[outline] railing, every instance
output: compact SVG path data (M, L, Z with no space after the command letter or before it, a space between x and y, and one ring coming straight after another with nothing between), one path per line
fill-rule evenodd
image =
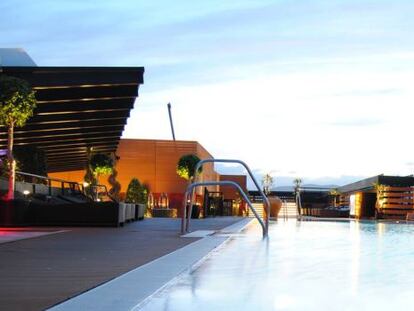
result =
M103 185L100 184L96 185L91 185L87 186L90 188L90 193L88 194L84 186L83 190L84 188L84 194L94 201L100 202L101 201L105 202L108 201L116 202L116 200L110 195L108 190L107 189L106 185Z
M284 200L282 202L283 214L283 218L285 222L286 220L287 222L288 218L287 203L287 202L288 201Z
M198 162L195 168L195 173L194 182L188 186L184 197L183 212L182 216L181 231L183 234L189 230L189 225L190 221L195 189L196 187L201 186L226 185L236 187L245 200L248 204L250 208L258 220L263 230L263 237L268 235L269 220L270 212L270 203L267 197L263 192L258 183L247 164L240 160L228 159L205 159ZM260 194L263 199L265 206L264 221L260 218L256 211L253 207L251 201L243 190L237 183L229 181L223 181L219 182L215 181L205 182L197 182L198 172L204 163L234 163L242 165L247 171L253 182ZM189 208L187 213L188 196L190 196L190 203Z
M297 209L297 219L300 220L302 219L302 206L300 194L300 188L298 188L296 189L295 198Z
M58 195L57 193L54 193L53 189L60 189L60 195L66 195L65 191L68 189L70 190L70 194L78 193L84 195L90 199L94 201L99 201L100 194L107 197L112 201L115 201L113 197L109 194L105 185L99 185L89 186L92 193L88 194L84 185L80 183L57 178L53 178L24 172L16 171L16 175L21 176L27 180L28 177L32 179L30 182L32 185L32 192L33 194L37 193L37 189L36 184L42 184L36 181L40 180L44 180L44 184L47 188L47 193L49 196ZM52 183L58 183L60 187L53 187Z
M267 229L265 224L256 211L253 206L251 201L241 187L236 182L230 181L213 181L209 182L197 182L193 183L188 186L184 197L185 199L183 210L187 217L186 222L184 216L182 219L182 227L181 229L182 233L189 232L189 228L192 211L193 201L192 202L193 197L192 193L195 188L199 186L213 186L217 185L230 186L237 188L237 189L252 211L255 216L258 220L262 228L263 232L263 236L267 236ZM187 200L189 195L191 195L190 200L190 206L186 214L187 206Z
M55 182L60 183L61 194L64 195L65 193L65 184L69 185L69 189L73 191L83 192L83 185L76 182L55 178L50 178L46 176L44 176L18 171L16 171L16 175L22 176L25 177L31 177L33 181L36 179L44 180L48 188L48 195L52 197L52 182ZM36 193L36 188L35 186L36 182L31 182L33 183L33 193Z

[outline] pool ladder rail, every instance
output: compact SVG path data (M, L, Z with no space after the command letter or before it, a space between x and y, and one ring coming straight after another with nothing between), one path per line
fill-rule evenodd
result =
M205 159L198 162L195 168L194 182L188 185L184 197L182 213L181 229L181 233L184 234L189 232L192 209L194 203L195 191L196 188L202 186L211 186L224 185L233 187L237 189L257 219L262 228L263 238L268 236L270 209L270 203L267 197L262 190L247 164L241 160L229 159ZM247 171L259 193L263 200L265 206L263 219L259 216L247 194L245 192L240 186L240 185L233 181L208 181L198 182L197 180L199 171L205 163L229 163L242 165Z

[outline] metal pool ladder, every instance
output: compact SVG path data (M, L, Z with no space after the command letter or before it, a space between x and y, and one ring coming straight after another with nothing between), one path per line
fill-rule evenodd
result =
M182 213L181 230L182 235L189 232L190 222L194 199L195 189L200 186L211 186L222 185L231 186L237 189L261 225L263 233L263 237L267 237L268 233L270 210L270 203L267 197L263 192L247 164L240 160L228 159L205 159L198 162L195 168L194 182L187 186L184 197ZM263 218L261 219L245 191L236 182L230 181L209 181L197 182L198 172L204 163L230 163L242 165L247 171L264 202L265 206ZM189 208L187 209L188 201L189 203Z

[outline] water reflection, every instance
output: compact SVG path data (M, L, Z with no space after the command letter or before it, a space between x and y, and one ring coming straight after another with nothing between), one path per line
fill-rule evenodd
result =
M359 280L360 266L360 230L361 230L359 221L351 221L350 224L351 249L350 256L351 254L351 291L353 295L357 295L358 291Z
M410 295L414 290L414 278L407 277L407 272L414 270L414 226L379 223L367 223L355 221L343 223L319 222L304 222L300 224L292 221L271 224L269 240L263 240L259 227L250 228L247 233L237 236L224 247L215 253L195 271L182 277L175 285L156 296L143 310L194 310L198 311L209 310L345 310L387 310L391 307L397 310L404 310L411 302Z

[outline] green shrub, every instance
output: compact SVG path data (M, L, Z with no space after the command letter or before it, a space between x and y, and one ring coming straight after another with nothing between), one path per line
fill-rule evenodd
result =
M13 155L14 132L15 128L24 126L29 118L32 117L37 104L35 96L35 93L28 82L19 78L6 76L0 74L0 125L6 126L8 133L8 139L7 154L9 166L9 185L7 197L9 201L14 199L15 181L15 161Z
M112 173L114 164L113 159L109 156L105 154L99 153L92 155L90 160L90 164L92 171L95 175L108 175Z
M129 183L126 195L126 199L125 201L129 203L142 204L146 204L148 199L148 190L146 186L141 184L139 180L137 178L133 178Z
M199 157L193 154L189 154L181 157L178 162L176 171L179 176L189 181L191 181L193 178L195 174L195 168L200 159ZM199 174L202 170L202 168L199 168Z
M47 168L46 157L44 151L33 145L24 145L22 146L16 146L13 151L16 159L20 164L18 169L24 172L43 176L47 176Z

